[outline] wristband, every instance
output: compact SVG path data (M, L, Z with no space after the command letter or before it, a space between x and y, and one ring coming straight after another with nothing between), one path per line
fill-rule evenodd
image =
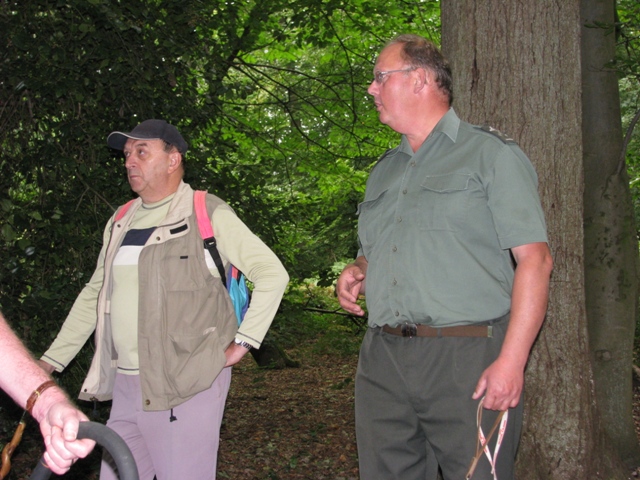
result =
M236 338L235 341L236 344L241 346L249 350L253 349L254 347L250 344L249 343L242 340Z
M40 385L37 389L33 391L33 392L28 399L26 403L25 410L30 414L32 414L32 410L38 399L45 390L58 384L53 380L48 380Z

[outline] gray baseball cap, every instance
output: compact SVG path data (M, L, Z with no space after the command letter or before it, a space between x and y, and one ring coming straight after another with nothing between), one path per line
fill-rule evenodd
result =
M138 140L149 139L160 139L176 147L180 153L184 153L188 150L188 145L178 131L176 127L168 123L164 120L156 119L152 119L144 121L135 127L132 131L128 133L117 131L111 132L107 138L107 143L109 147L119 150L123 150L128 139L134 139Z

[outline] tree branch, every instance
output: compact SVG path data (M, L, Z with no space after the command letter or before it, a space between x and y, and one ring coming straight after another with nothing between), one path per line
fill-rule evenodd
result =
M338 315L347 317L353 322L360 328L364 327L366 324L367 316L362 317L358 317L348 313L342 312L338 309L334 310L330 310L318 308L310 307L304 307L303 310L307 311L311 311L319 313L330 314Z
M638 110L631 121L628 128L624 139L623 144L619 161L619 165L618 169L617 174L620 174L625 166L626 154L628 146L631 140L632 135L636 125L640 119L640 110Z

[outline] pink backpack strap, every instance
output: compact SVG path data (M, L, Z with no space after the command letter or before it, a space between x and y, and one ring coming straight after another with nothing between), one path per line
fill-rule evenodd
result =
M114 221L118 221L122 219L132 204L135 200L136 199L133 199L121 206L118 210L115 216Z
M237 280L239 279L241 273L233 264L231 267L231 277Z
M206 205L206 191L198 190L194 192L194 206L198 224L199 231L202 239L207 239L214 236L214 234L209 217L208 216Z
M222 259L217 249L217 245L210 219L207 212L206 205L206 191L199 190L194 192L194 206L200 235L203 240L204 246L209 252L218 270L222 282L225 287L227 286L227 280Z

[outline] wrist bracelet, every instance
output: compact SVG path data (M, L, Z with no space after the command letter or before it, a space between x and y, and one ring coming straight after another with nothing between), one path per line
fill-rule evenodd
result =
M234 340L236 344L241 346L249 350L253 349L254 347L250 344L249 343L242 340L236 338L235 340Z
M32 414L32 410L38 399L45 390L58 384L53 380L48 380L35 389L28 399L26 403L25 410L30 414Z

